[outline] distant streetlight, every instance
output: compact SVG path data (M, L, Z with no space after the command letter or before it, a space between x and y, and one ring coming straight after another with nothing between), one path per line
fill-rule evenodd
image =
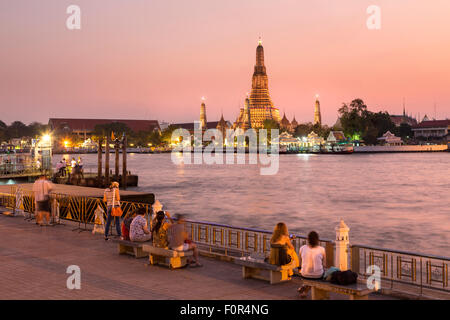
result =
M44 134L42 137L42 141L46 143L50 143L51 141L51 136L48 134Z

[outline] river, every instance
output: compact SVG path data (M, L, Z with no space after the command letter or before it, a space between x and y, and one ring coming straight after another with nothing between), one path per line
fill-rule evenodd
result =
M139 176L139 191L152 192L172 214L185 213L189 219L207 221L245 227L251 227L272 230L276 222L284 221L291 232L303 234L315 229L323 238L333 239L335 234L334 228L342 217L350 228L350 241L354 243L446 256L450 256L450 153L397 153L390 154L314 155L280 155L278 174L265 176L260 175L259 165L185 165L172 163L170 154L128 154L128 169ZM96 170L97 154L82 155L86 170ZM59 160L61 156L56 154L54 161ZM109 166L114 167L112 159Z

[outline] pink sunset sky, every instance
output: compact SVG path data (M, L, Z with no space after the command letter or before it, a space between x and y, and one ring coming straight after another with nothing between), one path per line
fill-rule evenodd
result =
M250 88L258 36L262 37L272 100L291 120L294 115L299 122L313 121L314 94L320 95L323 122L330 125L335 123L339 106L356 98L362 98L373 111L385 110L392 114L401 114L403 97L408 111L415 115L435 117L435 104L437 118L450 118L450 0L424 0L317 0L311 1L289 0L48 0L3 0L0 4L0 96L1 120L7 123L15 120L47 122L49 117L157 119L172 122L189 122L199 118L201 97L206 96L208 121L218 120L222 111L227 120L234 121ZM71 3L81 7L81 30L67 30L66 25L66 9ZM368 30L366 8L371 5L380 5L382 14L381 30Z

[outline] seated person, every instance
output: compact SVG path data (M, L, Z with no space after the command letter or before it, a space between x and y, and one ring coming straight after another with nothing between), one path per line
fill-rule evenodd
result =
M132 222L136 215L136 213L133 213L133 214L124 219L124 220L122 223L122 228L121 233L122 235L121 239L124 240L130 240L129 231L130 233L130 227Z
M269 263L277 265L286 265L290 267L289 273L289 277L293 275L293 269L298 268L299 262L295 249L290 240L288 231L287 227L285 223L280 222L275 226L272 237L270 241L271 247L269 261ZM287 262L286 264L282 262ZM285 258L287 255L287 259Z
M144 216L146 212L145 208L139 208L136 212L136 216L132 221L130 227L130 233L129 231L130 240L136 242L143 242L147 241L151 239L151 235L149 229L148 231L147 222Z
M307 240L308 244L301 247L299 251L300 255L301 273L301 277L308 279L319 279L323 278L325 268L326 260L326 255L325 248L319 246L319 237L318 232L312 231L308 234L308 238ZM308 293L311 288L308 286L301 286L298 290L302 298L306 297Z
M167 231L170 226L173 222L170 216L169 212L162 211L158 211L155 218L152 223L153 246L161 248L168 248L169 246ZM166 216L170 221L170 222L166 220Z
M183 215L179 214L177 216L177 221L175 224L171 225L168 231L169 237L169 248L173 250L180 251L184 251L193 250L194 260L190 264L190 266L195 267L199 267L203 266L199 262L199 258L198 249L195 243L190 240L186 231L185 230L185 219Z

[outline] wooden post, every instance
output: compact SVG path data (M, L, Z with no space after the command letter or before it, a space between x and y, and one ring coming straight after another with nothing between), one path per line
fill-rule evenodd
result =
M102 178L102 148L103 138L99 138L98 145L98 178L99 184Z
M110 185L110 180L109 167L110 149L110 138L108 134L106 138L105 155L105 183L107 187Z
M114 144L115 152L115 177L118 181L119 177L119 164L120 160L119 155L119 151L120 145L117 143Z
M125 190L127 187L127 138L128 137L124 136L123 141L123 148L122 153L123 151L122 157L123 155L122 172L122 186Z

